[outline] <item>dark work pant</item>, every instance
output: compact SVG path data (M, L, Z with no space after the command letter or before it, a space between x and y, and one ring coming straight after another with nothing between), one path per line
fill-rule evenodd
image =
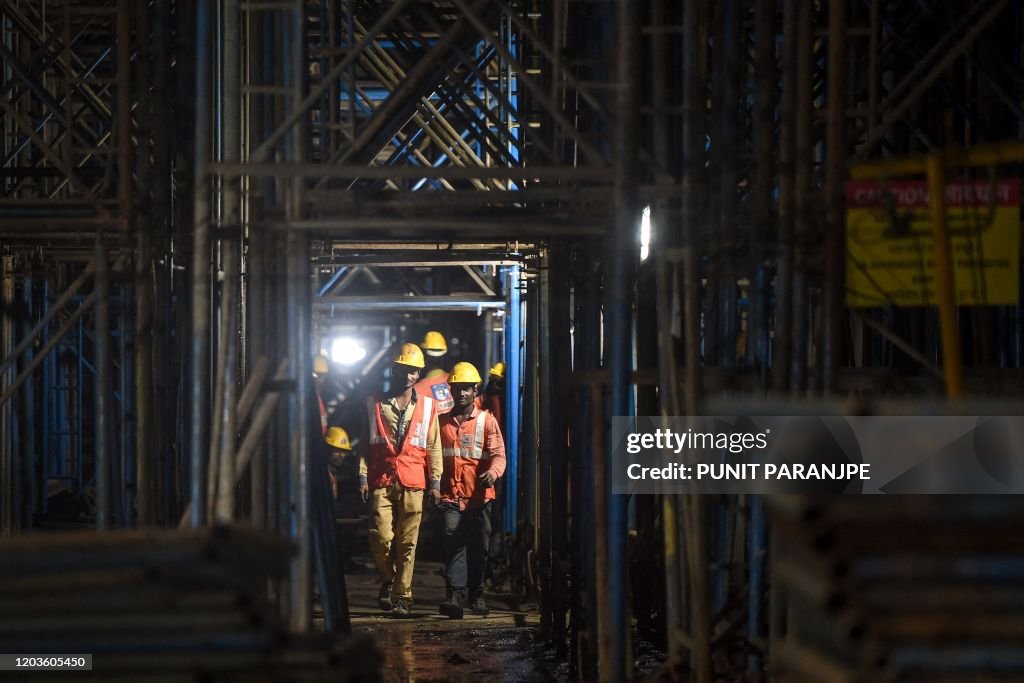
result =
M489 554L489 547L491 532L491 502L479 507L460 511L458 504L444 503L440 507L444 514L445 527L444 542L447 587L451 591L459 591L471 599L483 593L485 572Z

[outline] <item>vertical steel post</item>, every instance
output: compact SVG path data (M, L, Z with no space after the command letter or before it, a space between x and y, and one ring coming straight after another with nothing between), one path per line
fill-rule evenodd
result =
M595 411L601 407L593 405L593 395L589 386L583 385L576 389L579 400L572 445L573 476L572 481L573 522L572 527L574 558L573 584L575 601L572 621L577 649L575 662L578 681L597 679L598 653L598 623L600 612L597 605L596 539L602 534L597 524L596 493L596 459L597 439L602 438L602 427L593 423ZM583 246L577 254L578 276L574 296L576 305L575 350L574 368L579 372L596 371L600 366L600 261L595 249ZM599 401L604 401L599 390Z
M209 442L208 437L210 410L210 280L210 177L208 171L211 150L210 133L212 110L211 92L211 0L196 0L195 67L195 130L193 170L194 194L192 273L192 302L190 392L191 420L189 442L190 463L191 525L195 527L203 526L207 521L206 476Z
M684 5L683 104L683 180L682 185L684 302L686 355L685 407L687 414L698 415L701 384L700 330L701 326L698 219L704 191L700 183L704 165L704 127L706 112L706 93L702 66L706 41L702 36L701 17L706 4L694 0ZM698 495L682 499L687 564L691 602L691 666L699 683L711 683L711 626L708 603L707 571L702 512L703 504Z
M116 31L117 36L116 51L117 68L116 73L116 100L117 122L116 126L118 161L118 199L122 237L127 241L131 235L132 215L132 170L131 117L132 99L130 90L131 82L131 8L133 4L128 0L117 0Z
M755 118L754 130L756 150L756 169L754 186L752 192L752 226L751 253L754 269L754 276L751 289L751 309L747 358L756 369L763 388L767 383L769 352L769 314L770 292L768 288L768 266L770 245L775 236L772 217L772 196L775 185L774 153L775 119L775 93L777 85L775 17L776 0L757 0L755 7Z
M845 59L846 45L846 0L832 0L829 4L829 34L828 41L826 175L827 225L825 240L825 270L824 333L822 360L822 386L825 396L837 390L838 365L842 351L844 274L843 265L844 243L844 201L845 155L844 132L845 110L845 77L848 66Z
M11 440L14 419L12 403L9 401L0 406L0 536L9 537L13 531L13 525L14 461ZM0 257L0 336L0 359L7 360L13 349L13 321L10 313L13 309L14 297L14 276L13 269L14 259L12 255L6 254ZM4 395L15 380L16 363L12 362L0 376L0 395Z
M929 155L926 165L929 194L929 208L936 265L937 286L942 344L942 359L948 399L961 400L965 394L960 341L957 320L955 275L948 235L945 196L945 167L941 155Z
M109 435L110 399L110 337L108 271L107 258L102 239L98 237L95 248L95 265L94 288L96 299L94 316L95 326L94 334L95 352L95 394L94 398L95 416L94 426L96 499L96 526L99 531L107 530L110 526L111 474L111 465Z
M143 462L147 460L156 486L139 496L154 495L152 502L140 507L139 524L163 523L176 516L176 474L173 445L177 440L176 430L183 417L176 409L179 403L174 376L179 345L172 344L170 334L171 292L174 275L170 255L172 242L169 238L173 228L171 202L171 139L174 134L171 108L161 104L173 96L170 86L171 57L168 32L160 28L170 26L170 0L154 0L151 25L158 28L153 31L151 50L152 57L151 72L153 87L153 119L152 210L148 226L155 236L156 251L162 258L156 261L152 249L139 248L150 259L148 268L153 282L155 307L152 311L152 324L145 337L135 337L150 346L148 352L143 348L138 351L142 360L136 364L136 372L143 366L152 370L151 389L147 392L140 386L137 401L149 401L150 416L155 402L171 408L167 413L175 419L146 420L151 427L147 436L142 429L143 417L140 413L140 434L144 442L137 445L137 456L141 464L136 474L139 481L146 474ZM145 318L137 314L137 326Z
M129 339L127 334L128 322L126 318L127 300L129 295L128 288L122 287L111 299L121 303L116 308L117 359L111 363L111 373L117 367L120 371L112 378L117 388L115 394L120 396L119 400L112 399L111 408L116 410L116 418L112 416L111 425L117 428L112 450L111 507L116 526L127 527L131 525L131 510L134 504L134 497L126 486L128 481L134 481L134 464L131 460L131 444L133 440L128 435L129 426L134 421L128 406L134 403L131 390L134 384L128 379L133 371L128 352Z
M739 144L739 81L741 73L739 54L741 47L739 37L742 20L740 14L739 0L718 0L721 9L720 46L716 46L715 61L719 76L717 86L721 91L719 101L722 110L715 114L719 121L718 131L719 139L713 143L719 150L719 251L718 285L719 308L719 362L723 368L735 367L737 351L737 276L736 255L738 235L737 186ZM745 39L742 47L745 55L746 45Z
M564 589L569 585L569 577L564 569L570 558L567 537L569 515L568 500L569 469L568 436L569 425L568 410L571 403L570 385L571 355L570 323L571 319L569 280L570 262L568 245L563 242L555 242L550 251L552 269L549 282L551 307L549 315L551 339L550 357L552 386L551 409L548 415L552 428L551 476L552 500L552 581L554 593L553 636L559 656L566 656L566 613L569 608L568 592Z
M247 222L256 205L250 194L259 187L259 179L248 179L250 193L243 193L245 230L247 242L246 273L246 312L242 325L247 331L251 340L248 350L250 360L271 355L266 332L269 328L267 313L270 298L267 259L269 252L268 237ZM266 448L261 446L254 453L250 466L250 521L256 529L271 529L268 508L268 461ZM265 66L262 48L263 20L259 13L247 12L243 45L246 57L245 72L246 84L259 83ZM261 135L266 124L266 109L262 97L249 96L245 100L244 122L247 147ZM264 436L262 445L268 440Z
M536 332L529 338L536 343L537 361L535 366L528 362L527 367L535 367L539 370L535 388L537 400L537 466L536 506L538 510L536 525L538 540L537 550L540 561L541 602L541 636L554 643L555 596L552 587L553 557L556 551L553 546L553 526L556 522L552 517L554 491L552 487L552 460L555 450L552 419L553 402L552 397L554 378L552 363L551 274L552 260L550 246L542 256L536 296L531 298L531 303L536 302Z
M597 633L598 680L602 683L610 683L625 680L625 675L620 675L616 670L616 655L623 649L623 645L615 641L613 603L615 594L625 592L626 586L616 586L613 582L612 571L616 560L611 556L610 543L609 499L610 481L607 475L607 460L605 448L605 419L603 385L591 379L588 384L589 396L592 451L594 466L594 508L593 521L595 529L594 554Z
M788 389L790 381L791 344L791 331L793 316L794 177L797 93L797 66L798 0L783 4L782 79L782 92L780 104L778 235L779 250L777 258L776 283L776 303L772 363L773 390L780 395Z
M609 271L606 280L605 318L608 364L611 392L611 416L628 416L630 411L631 382L631 326L634 273L637 254L636 239L640 217L636 197L639 112L639 67L640 3L629 0L618 0L616 4L616 74L617 89L616 108L618 116L614 132L614 182L615 228L608 242ZM596 476L603 481L607 514L607 528L600 530L606 534L609 605L606 642L612 650L602 652L610 657L601 671L614 680L626 680L632 677L627 554L626 550L628 527L627 498L612 494L612 458L604 458L604 468Z
M506 269L506 295L505 346L506 378L505 387L505 422L503 434L506 442L506 477L504 509L504 530L506 534L515 534L517 529L518 473L519 446L520 402L522 373L521 366L521 303L519 275L519 265Z
M672 334L673 310L671 301L672 279L677 264L666 257L669 248L678 246L680 239L677 222L678 214L670 209L669 202L663 200L652 208L652 236L657 245L655 252L655 301L659 379L658 390L660 413L664 416L680 416L681 410L675 344ZM683 630L679 546L677 542L678 496L664 495L660 497L661 511L661 526L664 560L664 602L668 661L674 669L683 648L682 638ZM668 37L664 31L656 31L652 38L651 57L654 149L658 172L672 177L671 138L669 128L669 66ZM651 25L665 26L667 3L663 0L652 0Z
M797 40L796 75L794 192L795 219L794 224L795 244L793 298L793 322L790 334L793 346L792 351L790 380L794 392L806 391L809 340L809 324L810 310L808 272L808 248L810 237L810 205L813 131L812 110L814 33L813 28L814 8L812 0L799 0Z
M296 379L291 426L291 508L292 512L291 535L300 549L292 564L290 575L290 624L293 632L300 633L310 630L312 618L311 566L312 562L310 474L311 452L309 415L313 407L309 399L313 391L311 384L311 289L308 235L304 232L291 231L287 237L287 261L289 320L289 364ZM294 7L289 14L289 21L285 29L289 34L290 51L287 57L292 95L291 104L294 108L304 99L307 69L303 0L294 0ZM293 127L289 142L288 156L291 161L301 164L306 158L308 126L304 120ZM287 198L286 215L293 220L301 219L304 191L304 178L292 178Z
M761 495L749 496L749 512L747 544L748 584L748 606L747 641L753 645L760 641L761 631L762 607L764 599L764 575L767 549L766 540L766 523ZM752 653L748 658L748 672L755 673L761 670L761 657Z
M219 340L223 347L219 357L224 366L218 368L218 388L222 393L219 401L222 413L218 416L220 441L216 449L219 467L215 514L218 521L231 521L234 516L234 496L235 488L234 453L236 427L234 418L237 389L238 348L239 344L238 323L239 256L241 223L238 178L224 179L222 214L223 227L231 231L232 238L221 241L223 279L221 287ZM223 10L222 102L224 137L223 159L227 162L238 162L241 158L241 89L240 17L238 0L225 0Z
M137 241L139 235L135 234L133 179L132 113L131 70L132 36L131 23L134 4L127 0L118 0L116 23L116 89L118 172L118 198L122 243L127 244ZM133 392L136 396L129 405L128 387L133 384L126 374L128 368L132 367L134 374L139 372L138 363L127 363L127 341L125 337L129 326L126 320L130 288L123 286L119 315L121 355L121 414L120 435L113 481L114 508L122 526L131 526L132 495L125 488L129 481L128 474L135 464L129 462L131 446L140 435L139 428L148 428L148 423L135 422L136 431L132 436L127 433L129 411L137 418L141 415L134 403L140 392ZM147 5L138 5L138 12L146 13ZM139 354L139 346L133 345L134 355ZM136 253L136 261L142 260L141 254ZM140 490L133 486L136 497ZM146 302L137 302L137 307ZM142 415L144 420L150 416ZM143 493L144 501L148 500Z
M26 530L31 529L37 493L36 466L38 458L36 435L38 424L35 408L35 383L33 377L26 380L23 392L23 405L26 427L23 437L24 445L22 464L23 469L22 518ZM31 331L34 308L33 285L35 280L31 275L24 278L22 297L26 317L21 335L26 338ZM34 356L32 346L28 345L22 356L25 367L32 363Z
M135 482L137 522L140 527L153 524L156 518L155 483L163 478L154 467L157 441L153 437L154 429L159 429L154 423L153 407L154 343L154 269L150 231L153 226L163 226L161 213L153 211L154 220L139 220L136 225L135 240L136 250L134 264L135 317L134 324L134 407L136 423L135 436Z
M521 410L521 421L522 427L520 439L521 453L518 488L519 495L517 524L532 534L531 546L540 558L546 550L545 546L547 529L543 530L544 538L542 538L541 522L538 517L538 465L540 421L540 408L538 400L539 361L541 341L539 309L540 305L539 286L537 279L527 280L523 334L523 382ZM540 579L543 588L544 575L542 571Z
M701 336L699 232L698 224L704 191L701 182L704 165L704 124L706 109L706 92L700 69L703 47L700 28L701 2L693 0L684 4L683 33L683 111L682 136L683 174L681 192L683 263L683 301L686 373L685 392L685 407L688 414L694 414L701 389Z

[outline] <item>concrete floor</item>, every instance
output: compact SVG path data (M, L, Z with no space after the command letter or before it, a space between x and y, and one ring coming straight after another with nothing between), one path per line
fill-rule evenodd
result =
M538 613L517 610L499 595L487 594L487 600L492 612L486 618L468 613L464 620L452 620L438 614L437 606L445 598L445 585L440 562L418 561L413 585L414 595L413 618L401 620L389 618L376 607L379 580L369 557L357 557L356 568L346 575L353 631L372 633L385 655L384 680L390 682L423 681L441 682L514 681L543 682L565 680L564 669L553 658L535 646L535 635L539 617Z

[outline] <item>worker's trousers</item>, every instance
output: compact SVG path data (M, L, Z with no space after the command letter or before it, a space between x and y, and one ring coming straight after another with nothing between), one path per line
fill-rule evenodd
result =
M444 542L447 587L450 592L460 592L466 597L472 599L483 594L484 581L489 552L491 529L491 503L487 502L483 506L460 511L458 504L446 502L439 507L443 512L445 521Z
M392 597L412 600L412 583L418 534L422 516L424 491L407 489L396 479L391 486L372 490L369 538L372 553L382 580L386 583L392 583Z

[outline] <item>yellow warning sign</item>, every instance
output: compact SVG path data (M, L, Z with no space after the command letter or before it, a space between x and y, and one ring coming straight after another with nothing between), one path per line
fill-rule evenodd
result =
M847 305L851 307L924 306L937 304L934 248L929 217L927 184L923 181L880 182L876 181L853 181L846 185L847 206L846 223L847 266L846 274ZM958 305L1017 305L1019 297L1020 239L1019 184L1017 180L981 181L953 181L946 186L947 220L954 269L955 288Z

